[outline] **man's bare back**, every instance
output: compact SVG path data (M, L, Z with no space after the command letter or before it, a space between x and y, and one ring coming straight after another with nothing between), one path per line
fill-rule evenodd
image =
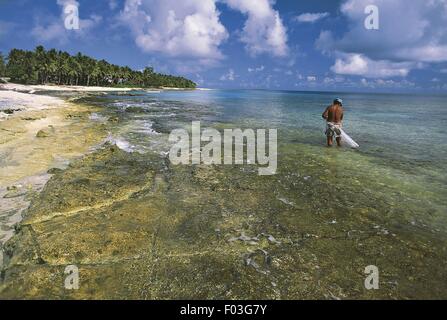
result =
M332 105L326 108L322 116L328 123L326 131L327 139L327 145L330 147L333 143L333 137L336 136L336 141L338 146L342 146L341 145L340 129L343 121L344 111L342 105L342 99L335 99Z
M331 122L335 124L341 124L343 117L344 111L343 113L343 108L341 105L337 105L333 104L327 108L323 114L323 118L324 118L328 121L326 122Z

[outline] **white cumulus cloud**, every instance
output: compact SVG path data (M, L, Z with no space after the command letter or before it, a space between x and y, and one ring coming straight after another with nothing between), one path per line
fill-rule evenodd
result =
M215 0L189 0L185 1L169 0L126 0L124 7L120 14L119 19L122 23L130 27L135 37L136 44L146 52L160 52L169 56L185 56L208 60L217 60L222 59L223 55L219 49L219 45L228 38L228 33L218 18L220 14L215 5Z
M221 76L220 79L222 81L234 81L237 76L236 76L234 71L233 69L229 69L228 72Z
M265 69L264 65L259 66L261 67L248 68L248 72L252 73L253 72L260 72L264 70Z
M360 54L347 54L341 58L337 58L335 64L330 68L334 73L346 75L355 75L373 78L405 77L407 76L414 64L410 62L391 62L384 60L374 61Z
M390 79L386 80L382 79L368 80L364 78L360 80L360 84L365 87L375 89L379 88L398 89L402 89L415 88L416 86L417 85L413 82L409 81L405 79L399 81Z
M242 13L248 17L241 33L241 40L246 46L247 51L254 56L264 53L268 53L274 56L282 57L286 56L288 52L287 37L287 31L279 15L279 12L273 9L272 5L275 1L269 0L223 0L229 7Z
M248 53L253 56L265 53L278 57L283 57L288 54L287 31L279 15L278 11L273 8L274 0L186 0L182 1L174 0L126 0L123 7L118 16L118 21L130 29L135 39L136 44L145 52L158 53L170 57L185 57L198 59L199 62L212 64L225 58L220 46L228 39L229 35L225 27L220 20L220 13L216 7L217 2L241 13L245 16L244 27L237 33L244 44Z
M314 23L329 16L329 13L327 12L322 12L320 13L304 13L299 15L293 18L295 19L292 20L302 23Z
M335 34L330 31L322 31L315 45L324 53L334 55L337 59L332 69L335 72L340 72L344 74L355 74L367 77L384 77L405 76L413 69L429 64L447 62L447 2L443 0L412 0L411 2L404 0L345 0L341 6L340 11L348 20L348 30L342 34ZM364 26L366 15L364 11L367 5L376 5L379 9L379 30L367 30Z

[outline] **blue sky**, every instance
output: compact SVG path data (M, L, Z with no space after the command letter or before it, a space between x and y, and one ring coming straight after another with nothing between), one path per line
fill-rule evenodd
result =
M370 91L390 92L397 91L447 93L447 2L442 0L334 0L330 1L314 0L123 0L0 0L0 51L6 53L12 48L32 49L40 44L74 53L80 51L93 57L137 69L152 65L156 71L186 76L197 82L201 87L222 88L255 88L293 90ZM79 8L80 30L67 30L64 25L66 16L64 9L69 4ZM365 29L365 8L373 3L378 10L378 30Z

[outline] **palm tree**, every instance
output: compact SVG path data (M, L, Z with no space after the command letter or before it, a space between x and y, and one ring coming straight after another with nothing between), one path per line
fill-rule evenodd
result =
M84 63L85 59L82 53L78 52L74 59L75 59L77 67L78 75L77 79L76 80L76 85L82 84L85 76L85 68Z
M70 55L66 52L61 52L59 58L60 56L60 70L59 68L60 76L60 83L68 84L69 77L68 75L70 71Z
M72 56L66 52L58 51L52 49L47 52L43 46L39 46L33 51L27 51L15 49L11 50L8 56L8 62L5 69L5 63L3 58L0 54L0 75L6 74L10 76L12 81L16 81L22 83L48 83L85 85L90 86L92 83L110 86L121 84L125 85L146 87L153 86L171 86L193 88L196 86L194 82L182 77L176 77L155 73L152 67L148 67L141 71L135 71L127 66L123 67L111 64L104 60L98 61L81 53Z
M153 81L154 69L151 67L146 67L143 71L143 78L144 86L150 86Z
M56 79L58 70L58 54L56 50L52 49L47 52L48 62L48 72L46 76L45 83L46 83L52 80Z
M98 62L95 62L92 69L91 74L91 78L95 80L96 80L96 85L99 85L99 78L101 75L101 69Z
M48 72L48 67L49 69L47 54L43 46L37 46L34 53L36 62L36 67L37 77L38 83L44 84L43 83L45 82L46 76Z
M70 85L76 84L77 85L79 77L81 70L81 68L77 61L74 57L69 57L67 63L68 68L67 77L68 75L67 83L68 81Z

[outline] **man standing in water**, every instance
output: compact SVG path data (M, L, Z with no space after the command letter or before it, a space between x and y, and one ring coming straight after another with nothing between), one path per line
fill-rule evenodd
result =
M331 147L333 144L333 139L335 135L338 148L341 146L341 132L340 130L342 126L342 122L344 113L342 105L343 101L337 97L331 106L327 107L322 116L327 122L326 130L327 142L328 147Z

